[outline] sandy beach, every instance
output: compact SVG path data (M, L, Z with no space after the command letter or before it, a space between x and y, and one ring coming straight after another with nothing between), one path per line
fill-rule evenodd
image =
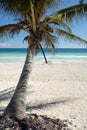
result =
M70 121L69 127L73 130L87 130L87 63L86 61L84 62L66 62L50 63L47 65L44 63L34 63L32 73L31 72L29 83L27 95L27 112L31 113L35 113L43 115L46 115L52 118L58 118L68 120L69 123ZM18 81L23 65L23 63L0 63L0 112L2 112L9 101L13 93Z

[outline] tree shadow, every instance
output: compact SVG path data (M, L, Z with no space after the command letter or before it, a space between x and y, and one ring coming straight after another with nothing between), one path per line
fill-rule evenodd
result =
M34 105L28 103L26 109L27 111L40 110L46 108L52 107L58 105L59 104L63 104L74 101L79 99L81 98L70 98L72 99L68 98L63 98L59 99L56 99L52 101L49 101L49 102L46 100L42 101L44 102L34 103ZM15 90L15 87L10 87L12 88L9 88L0 92L0 102L3 101L7 101L5 100L11 99L12 96ZM1 106L0 109L0 113L4 111L5 107L6 106ZM28 93L33 93L33 91L32 91Z
M63 104L68 103L79 99L81 98L70 98L72 99L68 98L64 98L66 99L58 99L57 101L57 99L53 101L49 102L47 102L45 101L35 105L31 105L30 107L30 104L27 104L26 111L29 112L35 110L40 110L46 108L50 108L55 106L59 104ZM0 113L2 113L4 111L5 107L5 106L1 107L0 108Z
M11 87L11 88L6 89L0 92L0 102L3 101L10 99L11 99L11 98L13 95L16 88L15 87ZM33 93L35 91L29 91L29 93Z
M0 92L0 101L2 101L5 100L3 101L7 100L12 97L13 94L15 90L15 87L11 87L11 88L6 89Z
M81 98L76 98L68 99L70 98L67 98L63 99L58 99L57 101L57 99L53 101L45 102L47 101L43 102L42 102L38 104L29 106L31 105L29 104L27 104L26 111L29 112L33 111L34 110L40 110L46 108L50 108L55 106L59 104L64 104L75 101L80 99ZM0 113L2 113L4 111L5 107L6 106L2 106L1 108L0 106Z
M2 91L0 91L0 102L7 101L11 99L14 93L15 89L15 87L11 87L11 88L6 89ZM4 105L2 106L0 106L0 112L1 114L4 110L6 106ZM35 91L31 91L28 93L33 93Z
M15 87L11 87L11 88L6 89L2 91L0 91L0 102L5 101L11 98L15 90ZM0 106L0 113L2 113L4 111L5 107L6 106Z
M29 106L31 105L29 104L27 104L26 110L29 111L36 110L40 110L46 108L52 107L59 104L63 104L68 103L79 99L81 98L74 98L72 99L66 98L64 99L58 99L57 101L57 99L53 101L47 102L46 101L44 102L39 103L39 104Z

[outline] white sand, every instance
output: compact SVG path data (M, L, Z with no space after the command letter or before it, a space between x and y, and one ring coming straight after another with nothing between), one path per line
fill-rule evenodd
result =
M28 112L33 113L41 114L49 116L53 118L67 119L68 121L72 122L72 125L71 125L73 130L87 130L87 62L60 62L56 63L52 63L48 65L47 65L43 63L35 63L33 66L33 70L31 76L30 75L29 85L27 97L27 106L28 104L27 110ZM14 91L12 91L17 84L23 65L23 63L0 63L0 112L2 112L2 110L7 104L13 92Z

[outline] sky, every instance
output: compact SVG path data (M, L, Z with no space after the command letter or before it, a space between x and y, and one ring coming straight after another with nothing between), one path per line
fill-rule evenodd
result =
M10 38L8 39L4 38L4 39L0 41L0 48L25 48L27 47L27 43L25 41L23 44L23 40L26 34L24 33L20 33L20 34L15 36L15 37L10 39ZM72 32L73 33L78 36L80 36L80 37L85 39L86 41L87 39L87 19L81 19L81 20L77 22L75 21L73 26L71 26ZM59 38L61 39L58 39L58 42L57 47L60 48L87 48L87 45L75 42L76 41L71 42L67 40L67 41L62 38L63 39ZM10 15L8 15L4 12L0 11L0 26L7 24L15 23L15 18ZM47 13L47 15L54 11L64 8L68 7L68 6L77 4L80 1L78 0L66 0L66 2L65 3L60 5L60 7L56 7L55 9L50 9ZM87 0L84 1L87 3Z

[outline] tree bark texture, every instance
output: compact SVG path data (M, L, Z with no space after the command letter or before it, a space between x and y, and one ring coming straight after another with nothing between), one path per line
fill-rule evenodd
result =
M28 49L26 58L24 66L19 80L18 84L11 100L5 110L4 113L5 116L15 117L19 119L21 119L25 117L26 115L26 111L25 113L26 107L26 94L28 83L29 76L31 72L32 68L32 65L34 53L34 47L32 46L31 45Z

